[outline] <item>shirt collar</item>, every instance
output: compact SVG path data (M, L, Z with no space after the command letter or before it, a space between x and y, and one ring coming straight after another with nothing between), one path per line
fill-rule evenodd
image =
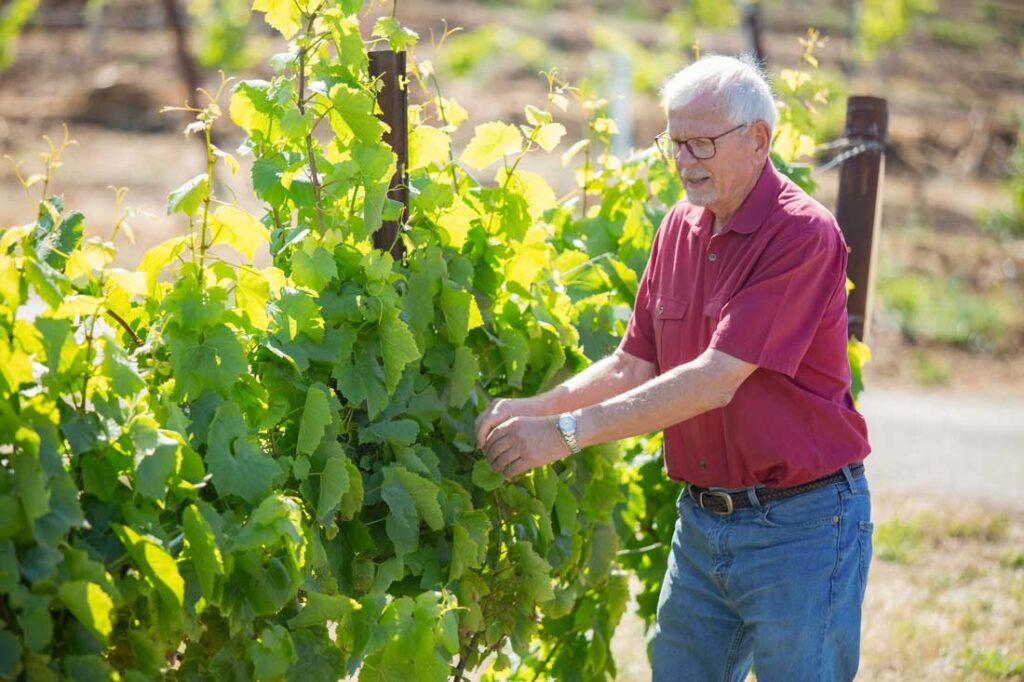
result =
M769 157L766 162L757 181L732 218L720 234L731 231L749 235L763 224L769 213L767 209L778 195L784 182L783 176L777 171ZM710 230L713 223L713 213L708 209L703 207L695 217L694 228L698 231Z

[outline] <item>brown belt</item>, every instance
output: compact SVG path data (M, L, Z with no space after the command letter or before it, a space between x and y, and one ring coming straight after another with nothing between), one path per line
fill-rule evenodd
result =
M688 495L703 509L721 515L730 515L735 509L750 508L752 505L746 490L730 492L705 488L691 484L687 486ZM844 481L846 477L842 470L800 485L786 488L756 488L755 492L757 499L762 503L789 497ZM860 462L849 467L852 478L861 478L864 474L864 466Z

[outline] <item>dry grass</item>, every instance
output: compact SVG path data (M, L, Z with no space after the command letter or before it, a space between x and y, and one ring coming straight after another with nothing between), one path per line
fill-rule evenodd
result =
M857 680L881 681L948 680L1024 680L1024 513L999 510L946 497L910 499L884 493L874 495L875 547L864 611L861 671ZM613 643L622 680L650 680L641 624L633 617L622 624Z

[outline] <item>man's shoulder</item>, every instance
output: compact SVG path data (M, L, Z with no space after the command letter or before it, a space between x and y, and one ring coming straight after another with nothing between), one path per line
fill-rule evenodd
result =
M845 241L837 221L832 212L818 201L793 183L786 183L779 194L777 210L771 221L771 241L785 243L796 241L814 240L827 244L842 243L845 247Z

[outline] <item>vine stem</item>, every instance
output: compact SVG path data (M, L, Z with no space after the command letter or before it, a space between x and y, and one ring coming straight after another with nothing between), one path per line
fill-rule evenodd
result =
M305 138L306 148L310 170L310 180L314 193L319 231L321 235L325 233L325 224L322 197L322 191L313 143L313 136L311 131ZM304 116L306 112L305 96L307 51L308 47L304 46L300 48L299 59L299 87L297 104L300 114ZM306 30L307 38L311 35L318 8L310 17Z
M207 176L208 190L202 204L204 204L199 247L199 269L197 273L198 283L201 289L203 277L202 272L205 266L205 254L208 247L206 242L208 226L209 210L212 199L213 170L215 159L213 152L211 133L212 121L204 128L204 135L207 158Z
M137 347L144 345L142 340L124 319L119 315L113 311L108 309L107 314L123 328L130 336Z
M460 660L452 679L458 682L464 679L464 672L470 656L475 649L478 641L483 631L476 631L460 654Z

